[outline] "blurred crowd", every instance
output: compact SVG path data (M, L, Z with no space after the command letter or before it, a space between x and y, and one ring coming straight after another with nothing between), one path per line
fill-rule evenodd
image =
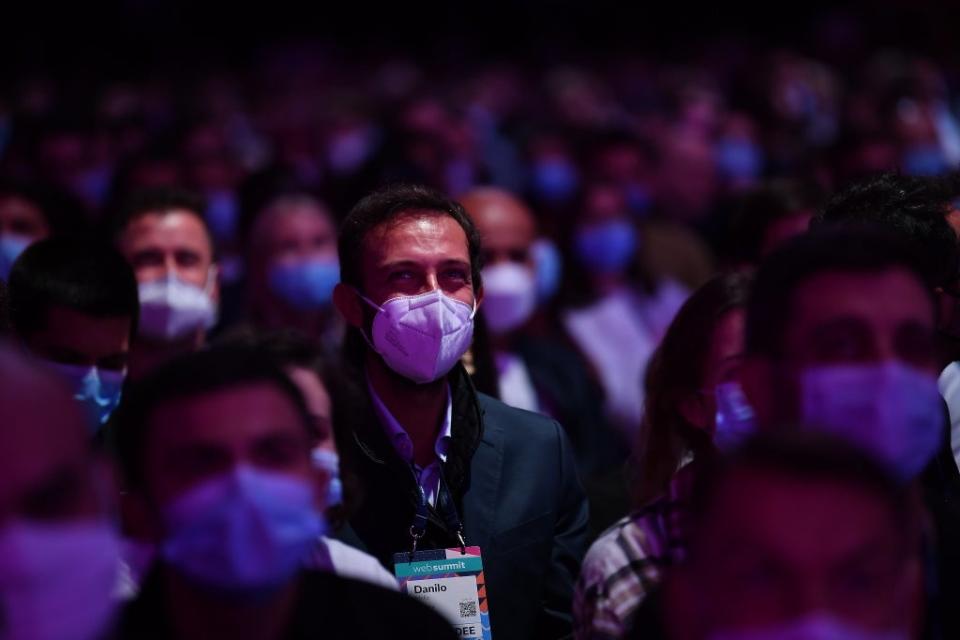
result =
M133 82L28 76L0 96L0 366L0 639L417 637L757 639L952 639L960 629L951 601L960 588L960 285L960 113L954 70L921 55L887 49L853 61L727 42L681 64L637 55L593 56L575 63L421 61L395 56L345 56L321 46L277 46L249 65L147 74ZM483 553L483 569L460 616L482 632L394 592L415 593L394 553Z

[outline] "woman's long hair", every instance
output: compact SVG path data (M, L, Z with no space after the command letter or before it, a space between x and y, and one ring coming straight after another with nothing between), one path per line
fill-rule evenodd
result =
M665 493L684 456L690 452L696 457L712 450L711 434L689 422L681 413L680 404L691 395L701 391L707 358L715 329L726 314L746 305L751 276L737 272L716 276L694 292L681 308L669 327L660 345L651 358L645 376L645 403L643 419L636 448L633 455L636 472L633 479L635 506L641 507Z

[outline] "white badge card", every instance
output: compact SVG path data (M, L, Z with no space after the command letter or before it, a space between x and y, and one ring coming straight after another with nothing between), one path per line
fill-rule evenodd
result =
M459 548L433 550L395 554L395 573L402 591L433 607L453 625L459 638L481 640L492 640L484 575L480 547L466 547L466 554Z

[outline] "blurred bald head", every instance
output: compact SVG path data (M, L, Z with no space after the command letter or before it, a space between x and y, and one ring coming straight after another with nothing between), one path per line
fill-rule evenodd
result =
M77 404L57 377L21 353L13 351L8 345L0 344L0 430L0 523L16 518L47 521L78 519L98 514L101 508L94 482L94 473L86 426Z
M490 266L505 262L516 262L522 264L532 265L530 249L537 236L536 221L530 209L519 199L506 190L489 187L473 190L459 200L472 219L480 232L485 265Z

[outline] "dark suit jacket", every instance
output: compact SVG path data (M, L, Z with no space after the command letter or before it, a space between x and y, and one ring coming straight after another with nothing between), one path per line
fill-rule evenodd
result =
M594 539L629 511L631 506L625 465L632 446L606 419L603 407L603 391L591 376L582 356L559 340L537 337L525 337L517 342L516 351L527 367L541 410L558 420L564 428L573 448L579 471L590 505L590 540Z
M482 548L493 637L501 640L563 637L571 631L571 601L574 583L586 545L588 510L569 443L559 423L540 415L515 409L475 391L467 373L458 365L449 376L453 406L452 441L443 470L464 526L466 542ZM395 452L373 410L361 373L360 385L354 383L352 398L339 397L335 402L334 420L343 468L359 485L358 503L341 538L375 555L387 567L392 569L394 552L408 551L418 489L409 468ZM426 533L418 549L455 547L459 544L439 513L431 507Z

